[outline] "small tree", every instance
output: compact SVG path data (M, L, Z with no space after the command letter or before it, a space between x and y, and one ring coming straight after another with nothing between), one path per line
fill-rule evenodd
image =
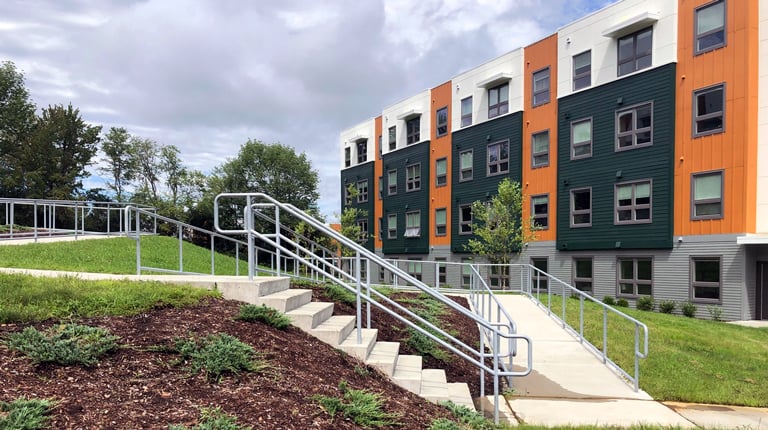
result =
M357 220L368 216L368 211L353 207L346 207L342 212L340 218L341 230L341 234L350 239L363 245L367 242L369 235L367 232L363 232ZM357 190L354 184L350 184L347 189L348 196L353 202L357 197ZM351 250L342 246L341 248L342 256L347 257L354 255Z
M528 242L534 240L536 228L531 219L525 220L523 216L523 193L519 183L506 178L498 184L498 193L488 202L475 201L472 205L472 232L476 237L470 239L465 249L475 254L486 257L491 264L508 264L513 256L517 255ZM502 276L503 282L502 287L506 287L506 276ZM506 275L506 269L501 274Z

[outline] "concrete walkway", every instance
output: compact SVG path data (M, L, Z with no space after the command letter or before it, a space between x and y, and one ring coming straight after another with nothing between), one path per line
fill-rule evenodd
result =
M630 426L634 424L646 424L687 428L699 426L730 428L768 429L768 409L754 408L738 408L709 405L696 408L691 405L677 404L668 405L655 401L644 391L635 392L629 384L603 364L596 356L582 345L530 299L520 295L498 295L499 300L518 325L518 333L527 335L532 339L533 359L533 372L526 377L514 378L514 394L506 404L510 409L503 415L528 424L552 426L565 425ZM527 352L525 342L520 342L516 361L519 366L526 366Z

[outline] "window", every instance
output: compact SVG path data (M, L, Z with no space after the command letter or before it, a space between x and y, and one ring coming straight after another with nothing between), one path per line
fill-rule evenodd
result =
M406 191L408 192L420 190L420 181L421 175L420 170L420 163L406 166Z
M472 234L472 214L471 205L463 205L459 207L459 235Z
M357 142L356 146L357 148L357 160L358 164L363 163L367 161L367 139L365 139Z
M618 275L617 276L618 289L617 293L621 296L652 296L652 258L619 258L617 264Z
M533 226L542 230L548 230L548 205L549 195L539 195L531 197L531 212L533 219Z
M591 226L591 216L592 212L591 205L591 188L584 188L571 191L571 218L570 227L587 227Z
M447 208L440 208L435 210L435 236L445 236L447 233Z
M591 257L577 257L579 258L573 258L574 269L573 286L577 289L591 294L593 285L593 261Z
M436 113L436 135L439 137L447 134L448 128L448 107L443 107L445 108L438 109Z
M692 175L692 219L719 219L723 218L723 208L722 204L723 198L723 171L703 173Z
M573 56L573 92L583 88L591 87L591 51L586 51L586 52Z
M366 219L360 219L356 221L357 225L359 228L359 232L358 241L359 243L363 243L367 242L368 238L368 220Z
M471 280L473 272L471 266L473 260L470 258L461 258L462 267L461 271L462 275L462 279L461 286L464 288L469 288L471 284Z
M488 119L501 115L508 113L509 84L504 84L488 90Z
M620 184L615 186L615 224L628 224L647 223L651 222L651 181L642 181L640 182Z
M690 293L692 301L720 302L721 298L721 257L691 257L691 291Z
M435 172L436 175L435 180L435 184L437 187L441 186L445 186L447 183L447 158L436 159Z
M437 277L438 285L443 285L447 283L447 266L445 263L446 259L439 257L435 259L437 267Z
M638 147L647 146L652 144L652 115L653 105L649 103L618 111L616 115L617 150L630 149Z
M543 132L532 134L532 168L548 166L549 162L549 131L545 131Z
M495 265L490 266L490 270L489 279L490 287L495 288L499 288L506 289L507 286L509 286L509 265Z
M389 150L391 151L396 149L396 126L389 127L388 134Z
M532 106L538 106L549 102L550 98L550 70L549 67L533 73L532 92L533 90L532 99Z
M700 7L695 10L695 49L697 55L720 47L725 46L725 0L719 0Z
M715 86L699 90L694 92L694 128L693 132L694 136L700 136L722 132L724 128L724 85L720 84Z
M368 201L368 179L362 180L357 182L357 203L364 203Z
M393 195L397 194L397 171L396 169L394 170L390 170L389 169L387 178L388 188L388 195Z
M389 214L387 218L387 239L397 239L397 214Z
M350 167L351 165L351 148L349 147L345 147L344 150L345 163L345 167Z
M465 127L472 124L472 116L473 100L471 96L461 100L461 127Z
M592 156L592 119L575 121L571 123L571 159L587 158Z
M422 280L422 262L418 260L409 260L407 264L407 270L408 274L420 281Z
M415 211L411 212L406 212L406 227L404 237L409 238L414 238L420 236L420 211Z
M378 195L379 199L382 199L383 195L384 184L384 180L383 176L380 176L378 179Z
M459 181L467 181L473 179L473 152L474 151L470 150L460 152L460 172Z
M488 174L489 176L498 174L507 173L509 172L509 141L500 142L494 143L488 146Z
M647 68L652 65L652 36L653 32L652 27L650 27L633 34L623 37L618 40L618 76L623 76L633 72Z
M380 239L384 237L385 230L384 227L384 219L383 217L379 217L378 220L378 238Z
M416 143L420 140L420 123L421 119L419 115L417 117L410 119L406 121L407 141L408 145Z
M548 257L532 257L530 264L537 269L539 269L541 272L533 270L532 273L532 286L534 290L548 290L548 277L540 272L548 273Z

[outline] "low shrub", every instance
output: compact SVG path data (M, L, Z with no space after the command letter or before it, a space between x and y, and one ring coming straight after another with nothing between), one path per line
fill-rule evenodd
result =
M500 430L507 427L495 424L489 420L481 413L462 405L458 405L450 401L439 403L449 410L458 422L455 422L448 419L438 419L434 421L428 429L433 430Z
M408 328L408 337L405 343L420 355L425 356L431 356L440 361L446 361L449 359L449 355L444 349L440 348L439 344L421 332L412 328Z
M691 318L695 317L696 311L697 311L697 307L693 304L689 302L688 302L681 304L681 310L683 315Z
M264 305L258 306L251 304L246 304L241 306L238 314L235 319L250 322L262 322L275 328L283 330L291 325L291 319L276 309Z
M242 371L251 372L259 372L269 367L267 363L258 359L252 347L229 335L221 333L207 336L199 340L193 338L189 339L180 338L175 340L175 347L183 360L189 362L194 374L204 370L209 381L219 382L225 373L237 374Z
M330 300L341 303L347 304L352 306L356 306L356 294L351 292L343 287L339 285L333 284L325 284L324 289L327 296Z
M707 306L707 310L710 315L711 319L714 321L723 321L722 314L723 316L723 309L719 306L709 305L711 306Z
M319 404L330 416L335 417L340 414L343 419L351 421L364 428L375 427L397 426L401 415L397 413L388 413L383 410L383 401L381 395L364 390L360 390L350 389L345 381L342 380L339 384L339 390L342 394L342 398L319 395L315 395L310 398Z
M671 301L663 301L659 303L659 311L663 313L669 314L673 313L676 308L676 304L675 302L670 300Z
M621 307L625 307L625 308L629 306L629 302L625 299L621 298L623 299L618 299L616 302L616 306Z
M168 430L249 430L253 428L249 426L245 427L237 424L237 418L226 414L218 407L214 408L205 408L201 409L201 416L199 422L196 426L191 428L181 425L170 425Z
M614 297L610 296L604 296L603 301L603 303L607 305L612 306L616 305L616 302Z
M644 296L637 299L636 306L637 310L648 311L653 311L654 307L655 307L655 303L652 297L648 296Z
M47 426L54 403L50 400L38 399L17 399L11 402L0 402L0 429L5 430L33 430L47 428Z
M6 343L9 349L18 351L32 359L36 363L53 363L63 365L71 365L75 364L89 366L95 364L99 358L118 347L117 341L120 337L112 335L107 329L76 324L61 324L52 327L44 332L39 331L33 327L27 327L21 332L12 334Z

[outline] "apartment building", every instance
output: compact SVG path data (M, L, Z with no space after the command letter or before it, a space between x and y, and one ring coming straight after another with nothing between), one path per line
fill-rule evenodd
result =
M521 182L526 197L525 210L541 230L514 262L530 263L598 297L611 296L634 301L643 296L697 304L699 317L709 317L708 306L719 307L726 319L768 319L768 0L621 0L561 28L557 32L526 47L520 47L382 110L382 114L341 132L343 207L356 206L368 211L358 222L369 235L364 245L387 258L409 260L408 271L431 283L439 278L456 287L464 281L460 272L422 270L422 261L481 262L464 248L472 233L471 202L491 198L504 177ZM350 184L358 190L354 199L346 198Z

